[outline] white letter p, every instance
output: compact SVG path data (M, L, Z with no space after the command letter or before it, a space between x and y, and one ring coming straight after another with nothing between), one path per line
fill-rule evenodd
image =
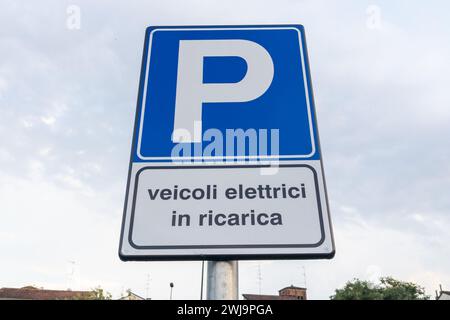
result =
M261 96L269 87L273 79L274 71L273 61L267 50L257 43L249 40L180 40L179 47L178 68L176 90L174 129L171 140L175 143L179 142L192 143L201 142L201 126L197 126L202 121L202 104L210 102L245 102L253 100ZM243 79L235 83L203 83L203 65L204 57L239 57L246 61L247 71ZM199 128L200 132L194 132L195 127ZM186 135L187 131L191 134Z

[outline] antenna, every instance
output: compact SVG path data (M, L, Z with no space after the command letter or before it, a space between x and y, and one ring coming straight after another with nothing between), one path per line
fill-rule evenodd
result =
M148 301L149 297L149 293L150 281L150 274L147 274L146 289L146 298Z
M261 295L262 279L261 269L261 265L259 262L258 267L258 273L257 277L259 289L259 294Z
M67 286L69 290L73 288L75 277L75 273L76 261L72 260L68 260L68 264L69 264L68 268L67 277Z
M304 285L305 288L307 288L306 272L306 269L304 265L302 267L303 271Z

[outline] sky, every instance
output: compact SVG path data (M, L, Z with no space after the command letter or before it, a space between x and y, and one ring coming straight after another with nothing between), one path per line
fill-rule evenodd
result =
M293 1L133 1L34 1L0 0L0 264L0 287L19 287L27 285L56 289L86 290L101 286L117 297L127 289L154 299L169 299L169 283L174 282L174 299L198 299L200 295L201 262L122 262L117 255L145 28L151 25L263 24L301 23L305 26L325 172L336 245L336 257L331 260L276 261L240 261L239 285L240 293L276 294L280 288L290 285L307 286L309 299L328 299L334 290L354 278L375 281L381 276L390 276L424 286L428 294L433 295L439 284L450 290L450 89L450 30L448 1L413 2L404 0L384 1ZM79 12L79 20L74 21L74 12Z

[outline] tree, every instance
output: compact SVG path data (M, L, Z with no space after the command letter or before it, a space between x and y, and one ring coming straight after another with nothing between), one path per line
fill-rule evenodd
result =
M96 287L98 288L95 288L91 291L86 299L89 300L110 300L112 299L112 295L111 294L100 287Z
M336 289L334 295L329 298L335 300L382 300L382 295L379 291L377 287L372 283L367 281L363 281L355 278L352 282L347 282L343 289Z
M425 290L421 287L416 284L409 282L404 282L394 279L391 277L386 277L380 279L382 290L383 288L383 296L384 300L428 300L430 297L425 294Z
M112 298L112 294L107 291L106 291L100 287L98 287L93 289L87 293L82 295L75 298L75 300L111 300Z
M347 283L342 289L336 289L334 294L329 298L333 300L427 300L430 298L425 293L424 289L416 284L409 282L405 282L397 280L391 277L382 277L378 285L368 281L364 281L357 279Z

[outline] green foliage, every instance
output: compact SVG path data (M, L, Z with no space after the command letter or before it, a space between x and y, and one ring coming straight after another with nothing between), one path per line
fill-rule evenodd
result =
M362 281L358 279L355 279L351 282L347 282L343 289L336 289L334 295L330 297L333 300L381 300L382 296L378 289L377 289L375 285L370 282L366 281Z
M112 299L112 295L111 294L100 287L97 287L92 290L86 298L86 300L110 300Z
M424 288L421 287L413 283L400 281L390 277L385 277L380 279L380 284L376 285L371 282L357 279L346 283L343 289L336 289L334 295L329 298L333 300L427 300L430 298L425 293Z
M425 289L413 283L409 282L404 282L394 279L390 277L380 278L381 285L384 292L383 293L384 300L428 300L430 297L425 294Z
M83 292L83 293L70 298L67 299L69 300L109 300L113 299L111 294L100 287L96 287L90 291Z

